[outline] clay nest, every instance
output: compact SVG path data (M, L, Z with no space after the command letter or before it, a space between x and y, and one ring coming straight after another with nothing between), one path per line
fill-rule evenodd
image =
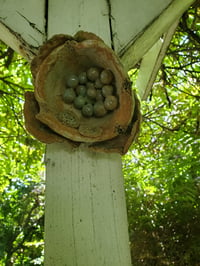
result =
M46 42L40 49L38 55L32 60L31 67L35 89L34 93L28 92L25 96L25 106L24 110L25 118L25 123L27 130L39 140L46 143L61 142L67 142L74 146L84 145L91 149L99 151L126 153L132 142L138 134L140 122L140 117L139 102L135 94L131 88L131 83L118 58L112 50L98 37L94 34L85 32L78 32L74 37L66 35L56 35Z

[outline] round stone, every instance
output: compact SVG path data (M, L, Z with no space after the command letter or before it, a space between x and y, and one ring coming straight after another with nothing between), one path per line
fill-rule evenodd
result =
M104 97L106 97L113 94L114 90L113 86L111 85L104 85L102 88L102 93Z
M87 82L86 86L87 88L88 89L92 89L90 88L95 89L94 83L92 82Z
M79 109L83 109L81 108L85 105L86 99L84 96L80 95L76 97L74 101L74 104L75 108Z
M81 84L86 84L88 80L87 81L87 76L86 72L81 72L78 77L80 85Z
M92 67L88 69L87 72L87 76L89 80L94 81L98 78L100 74L100 70L96 67Z
M99 101L95 103L94 106L94 113L96 117L103 117L107 112L105 108L104 103L100 101Z
M99 101L103 101L104 99L104 97L101 90L97 90L96 95L96 100Z
M65 89L63 96L63 99L65 103L72 103L74 100L76 96L75 92L73 88L69 88Z
M76 75L72 75L68 77L67 82L67 86L73 88L74 88L79 84L79 80L77 76Z
M94 84L95 88L100 89L104 86L103 85L100 80L100 78L98 78L96 79Z
M87 96L92 99L95 99L96 97L97 92L95 88L89 88L87 91Z
M110 84L112 82L113 78L113 74L110 70L106 69L105 69L101 72L100 77L100 81L104 84Z
M118 105L118 101L116 96L110 95L106 97L104 103L105 109L111 111L115 109L116 109L117 105Z
M83 116L90 117L93 115L93 105L88 103L89 104L85 104L82 109L82 112Z
M78 85L76 89L77 96L78 95L82 95L82 96L86 95L86 86L82 85Z

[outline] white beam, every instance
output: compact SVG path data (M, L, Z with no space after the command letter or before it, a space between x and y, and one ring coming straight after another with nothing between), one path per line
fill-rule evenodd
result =
M139 72L136 83L136 86L141 100L146 100L152 87L155 80L163 59L172 37L175 31L179 21L179 18L170 28L167 32L163 37L163 38L156 42L153 46L144 56L140 65Z
M156 18L154 22L147 27L144 31L139 34L141 35L137 37L139 38L133 40L133 43L129 44L124 50L119 53L122 61L127 70L129 70L135 66L136 64L144 55L154 44L181 15L195 0L184 0L186 1L178 0L173 0L173 2L162 12L158 18Z
M45 33L45 0L8 0L0 0L0 39L9 46L29 61L32 59L37 51L38 46L39 46L44 42L46 34Z
M132 44L137 38L154 20L160 16L160 15L168 6L173 0L122 0L110 0L110 15L111 23L113 34L113 39L115 50L117 53L121 54L127 49L128 45Z
M13 31L4 24L1 21L0 23L0 36L2 41L9 46L15 51L18 53L28 61L30 62L36 54L37 53L37 49L33 47L24 41L22 37L17 33Z

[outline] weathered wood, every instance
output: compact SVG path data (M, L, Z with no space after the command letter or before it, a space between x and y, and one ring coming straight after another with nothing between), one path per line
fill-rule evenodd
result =
M143 0L136 0L132 1L128 0L123 1L117 0L85 1L80 0L67 2L64 0L57 1L33 0L17 0L14 2L11 0L7 0L1 2L0 17L0 38L6 43L29 60L33 57L30 51L42 44L46 37L47 25L46 21L50 16L52 21L51 25L52 31L62 33L73 34L82 29L87 31L98 32L100 37L102 37L107 44L110 44L110 39L117 53L124 56L126 55L126 51L144 32L151 23L157 20L170 3L176 2L178 0L164 0L166 1L154 0L149 1ZM183 9L179 2L175 9L181 13L185 10L185 6L189 6L193 0L188 0L183 3ZM146 47L146 41L142 47L138 46L140 59L153 43L143 52ZM53 30L57 26L57 21L63 18L65 18L65 23L60 23L59 30ZM51 17L51 10L55 10L56 16ZM25 46L23 51L20 46L20 41ZM97 13L102 15L99 21ZM161 35L159 30L157 30L159 36ZM105 40L105 35L107 36Z
M108 14L108 8L105 0L98 0L94 1L88 0L78 0L74 1L64 0L58 1L49 1L49 10L48 15L49 19L48 24L48 37L53 37L51 36L57 33L62 33L66 34L73 35L79 30L90 31L94 33L99 35L106 43L106 44L110 45L110 39L111 41ZM57 26L59 20L59 28Z
M145 101L149 94L152 87L161 64L164 57L169 44L178 24L179 20L179 18L169 29L165 35L164 34L163 39L159 39L153 46L144 56L140 65L140 69L136 83L136 86L141 99Z
M145 0L122 0L124 1L118 0L110 0L110 7L111 22L113 34L113 40L115 49L120 55L126 51L127 47L131 45L137 37L141 35L150 24L157 19L160 15L168 6L173 0L153 0L149 1Z
M45 30L45 0L14 0L16 1L8 0L5 1L1 0L0 3L0 39L20 54L29 61L32 59L37 50L36 48L44 41L46 37Z
M120 53L121 59L123 63L127 70L128 70L134 67L135 65L143 56L154 44L167 30L181 15L194 1L195 0L184 0L186 1L178 0L173 0L171 4L163 11L159 17L155 19L155 21L150 24L145 30L145 31L140 33L141 36L139 36L134 40L132 44L128 44L129 47L124 48Z
M128 236L128 228L120 156L116 154L97 153L85 150L80 147L74 150L69 148L64 148L63 145L53 144L48 145L46 154L47 162L46 194L45 217L45 266L55 265L86 266L131 266ZM63 33L75 34L77 30L82 29L95 32L98 35L109 45L110 43L110 33L108 16L104 16L108 11L106 1L93 1L89 0L83 1L52 1L49 1L48 38L57 33Z
M80 148L75 150L69 148L64 148L62 144L48 145L46 158L47 162L46 208L45 215L45 266L57 265L100 266L104 265L111 266L124 266L131 265L130 260L127 229L126 212L121 165L121 160L119 154L105 154L89 152Z

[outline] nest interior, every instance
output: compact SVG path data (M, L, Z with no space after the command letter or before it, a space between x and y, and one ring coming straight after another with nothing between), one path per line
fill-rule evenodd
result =
M117 152L121 154L125 154L132 142L138 136L141 118L139 102L135 93L131 88L131 83L118 58L114 52L95 34L81 31L77 33L74 37L67 35L60 34L53 37L40 47L38 54L32 61L31 68L34 84L34 93L30 92L26 92L24 111L26 129L33 135L42 142L48 143L61 142L69 144L73 147L77 147L81 145L87 146L91 150L107 152Z
M46 124L56 132L67 138L77 141L91 142L96 141L103 141L114 137L118 135L116 128L122 127L125 131L131 120L134 108L131 94L130 83L127 76L124 72L122 67L112 50L99 40L86 40L79 42L72 40L68 40L63 44L55 48L42 62L36 75L35 84L35 95L40 107L40 111L36 118ZM82 114L80 110L74 107L74 103L66 103L63 99L64 92L67 87L68 80L74 75L78 76L92 67L97 67L99 71L108 70L113 74L113 79L110 85L114 88L114 96L117 100L117 105L114 111L108 110L103 117L92 116L86 117ZM104 97L103 101L107 100Z

